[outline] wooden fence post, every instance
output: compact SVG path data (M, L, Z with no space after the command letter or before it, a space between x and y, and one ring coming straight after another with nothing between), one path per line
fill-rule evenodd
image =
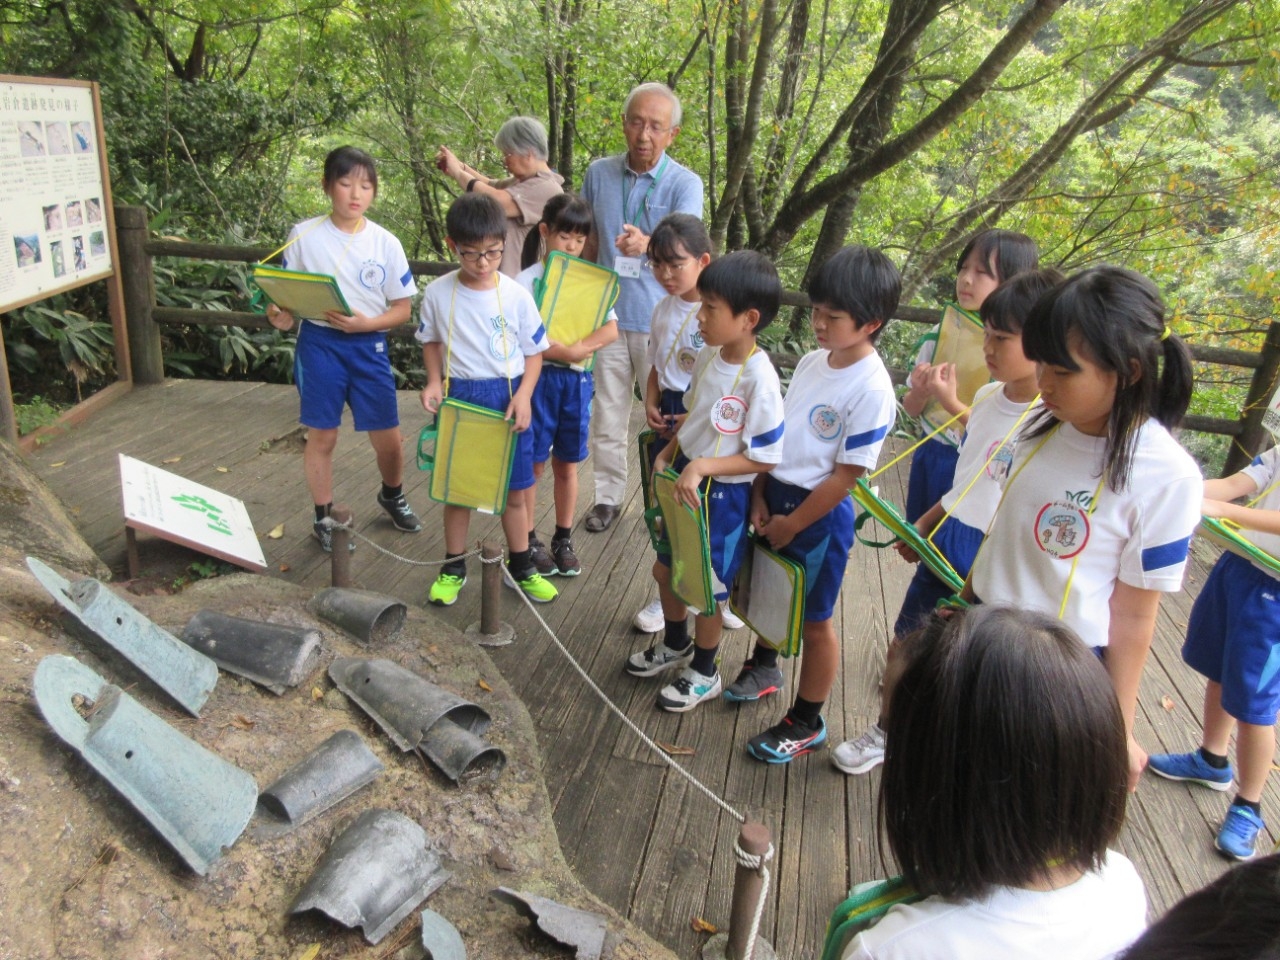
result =
M1280 372L1280 321L1272 320L1269 325L1266 337L1260 353L1261 363L1255 370L1246 399L1241 420L1241 431L1231 442L1223 471L1223 476L1230 476L1249 464L1262 445L1266 431L1263 425L1263 418L1272 394L1277 386L1277 376Z
M153 260L145 249L149 231L147 213L145 207L121 205L114 207L119 255L118 274L122 289L133 383L141 385L161 383L165 379L160 331L152 316L155 301L153 267Z

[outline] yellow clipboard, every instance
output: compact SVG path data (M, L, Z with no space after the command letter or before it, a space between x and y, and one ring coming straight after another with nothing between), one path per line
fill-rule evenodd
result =
M671 586L674 593L689 606L709 617L717 607L713 591L709 538L703 509L694 509L675 501L674 487L679 475L673 470L668 469L654 476L653 487L671 556Z
M767 646L773 647L784 657L792 657L799 653L802 639L806 585L805 570L799 563L776 552L761 538L753 536L749 542L729 596L731 607Z
M327 311L335 310L350 316L351 310L342 294L335 278L329 275L292 270L260 263L253 265L251 279L273 303L300 318L323 319Z
M885 547L898 540L904 541L938 577L958 594L963 587L964 579L955 570L945 556L910 523L905 518L892 503L879 497L864 478L858 478L851 493L856 504L862 511L855 524L855 530L859 531L869 519L873 519L894 534L893 539L883 542L871 541L864 538L858 532L858 539L865 544L877 547Z
M1236 524L1216 518L1206 518L1201 520L1196 532L1201 536L1228 551L1266 568L1271 575L1280 578L1280 561L1238 533L1241 528Z
M654 456L666 446L667 442L654 429L647 429L640 432L637 438L638 455L641 474L641 489L644 508L644 519L655 551L667 553L666 537L661 522L661 512L653 498L652 485L652 467Z
M958 401L967 406L971 405L978 389L990 381L990 373L986 365L983 347L984 329L980 319L974 314L964 310L954 303L946 303L938 329L936 345L931 364L955 364ZM926 404L921 414L921 420L935 431L954 418L936 398L931 398ZM939 434L937 439L950 443L944 431Z
M418 448L418 467L432 473L428 493L432 500L489 514L502 514L505 510L514 456L516 437L503 413L447 397L441 404L434 422L425 426L420 434Z
M546 257L543 276L534 283L535 298L549 339L568 345L582 340L603 325L618 296L620 283L617 273L594 263L556 251ZM593 356L576 369L590 370L595 363Z

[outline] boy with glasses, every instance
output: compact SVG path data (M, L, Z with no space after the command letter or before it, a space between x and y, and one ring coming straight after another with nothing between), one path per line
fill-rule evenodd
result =
M416 339L422 343L427 382L421 398L427 413L436 414L445 396L503 412L517 434L509 491L521 491L533 485L531 417L531 398L549 342L533 297L514 280L498 272L504 246L505 216L499 203L488 195L471 193L457 197L446 214L447 245L460 261L459 269L434 281L424 290ZM530 557L528 534L530 527L523 497L509 497L501 521L508 545L508 569L522 591L535 602L551 602L559 594L538 572ZM465 553L471 510L447 504L443 507L446 563L430 589L427 601L438 606L453 605L466 579Z

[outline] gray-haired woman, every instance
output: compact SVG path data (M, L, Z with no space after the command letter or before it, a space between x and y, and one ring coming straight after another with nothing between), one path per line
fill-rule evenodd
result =
M503 154L504 165L511 176L503 179L491 179L460 161L450 149L442 145L436 156L437 166L467 191L491 194L499 202L508 218L502 259L499 269L509 276L515 277L521 270L520 258L525 237L542 216L544 206L551 197L562 192L563 177L547 165L548 147L546 130L540 121L532 117L517 116L504 123L494 138L494 144Z

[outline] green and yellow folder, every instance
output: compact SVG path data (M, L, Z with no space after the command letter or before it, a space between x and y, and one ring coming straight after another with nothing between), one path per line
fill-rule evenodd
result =
M661 438L656 430L647 429L640 432L637 438L637 443L641 476L641 487L644 509L644 519L655 551L666 551L666 539L661 522L661 512L653 498L652 485L652 468L653 456L664 448L667 442Z
M618 297L620 282L616 272L591 262L556 251L549 254L545 262L543 276L534 283L535 298L549 338L561 344L573 344L588 336L605 323L609 312ZM595 362L593 356L576 369L590 370Z
M260 263L253 266L251 279L273 303L300 318L323 319L327 311L335 310L349 316L351 311L333 276L292 270Z
M880 498L864 478L858 478L851 493L856 504L862 511L855 523L859 541L871 546L884 547L898 540L904 541L938 577L958 594L963 587L964 579L955 570L943 554L910 523L903 516L893 504ZM893 539L883 542L866 540L860 533L862 526L870 519L874 519L893 534Z
M915 903L924 898L899 876L885 880L864 882L853 887L847 899L835 908L828 923L821 960L838 960L845 952L853 937L869 927L886 914L894 905Z
M984 329L980 318L952 303L946 303L936 336L936 346L931 363L935 365L947 363L955 364L957 397L966 406L971 405L978 389L991 380L983 349ZM926 403L920 418L929 428L937 430L955 419L935 397ZM938 439L951 443L943 434Z
M442 403L434 422L424 426L418 440L418 468L432 473L428 494L435 501L491 514L502 514L505 510L516 440L511 424L500 412L447 397Z
M1237 524L1217 518L1202 518L1197 533L1226 550L1264 567L1274 576L1280 577L1280 561L1240 535L1240 528Z
M804 617L804 601L806 589L805 571L800 564L774 551L762 537L753 536L747 546L742 563L730 591L730 606L763 643L778 650L782 657L793 657L800 651Z
M653 484L654 492L663 522L663 529L671 552L671 587L675 594L690 607L705 615L711 615L716 609L711 568L709 538L703 509L694 509L675 501L674 488L679 476L674 470L667 469L656 475Z

